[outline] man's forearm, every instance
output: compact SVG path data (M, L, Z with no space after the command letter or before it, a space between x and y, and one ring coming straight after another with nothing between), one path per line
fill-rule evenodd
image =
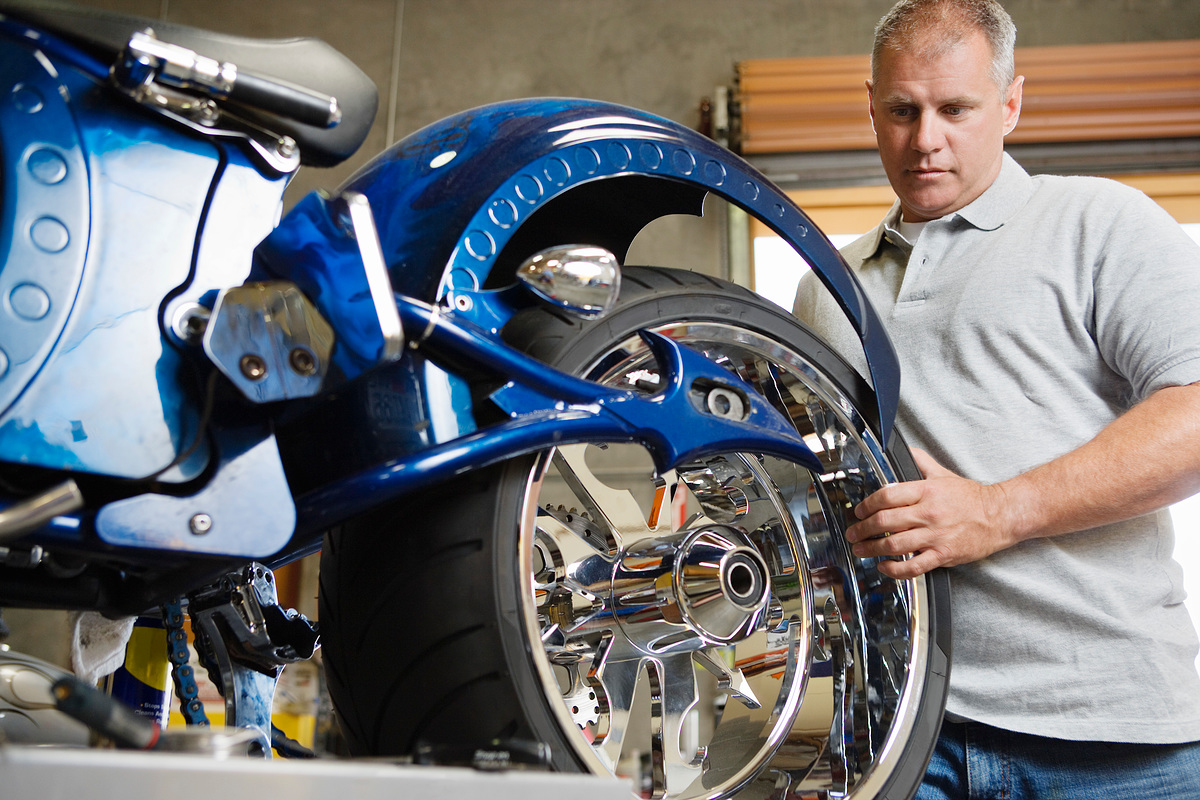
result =
M1008 516L1005 522L1015 540L1052 536L1086 529L1138 516L1178 501L1200 491L1200 383L1161 389L1104 428L1095 438L1080 447L1048 463L996 485L1004 494Z

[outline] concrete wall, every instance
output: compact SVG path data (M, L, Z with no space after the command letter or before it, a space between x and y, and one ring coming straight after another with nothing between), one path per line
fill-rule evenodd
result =
M874 24L893 0L343 0L337 3L291 0L81 0L88 5L243 35L268 37L319 36L352 57L380 88L381 112L363 151L344 166L301 173L289 193L291 200L316 187L333 188L373 154L405 134L449 114L479 104L525 96L553 95L590 97L637 106L694 127L701 99L731 81L734 61L753 58L867 53ZM1005 4L1018 24L1021 46L1200 37L1200 4L1193 0L1012 0ZM687 267L712 274L723 274L723 218L718 212L702 220L666 220L631 252L631 260ZM13 647L63 663L67 652L61 617L40 612L12 612Z
M388 142L448 114L475 105L522 96L555 95L590 97L633 105L694 126L699 102L717 84L730 82L734 61L751 58L867 53L874 23L892 0L344 0L338 4L298 0L85 0L86 4L244 35L273 37L319 36L352 57L378 84L383 102L375 134L356 163ZM1019 45L1071 44L1200 37L1200 5L1191 0L1011 0L1005 4L1019 27ZM333 181L348 173L349 167L320 176Z
M475 105L527 96L579 96L629 104L696 127L701 99L732 80L734 61L754 58L868 53L874 24L894 0L344 0L338 4L298 0L87 0L90 5L238 34L270 37L319 36L352 57L380 88L381 110L370 138L357 156L338 168L302 172L289 191L289 202L318 187L333 188L385 145L447 115ZM1005 4L1019 27L1019 45L1073 44L1200 37L1200 4L1192 0L1011 0ZM720 213L701 224L665 221L662 232L630 257L722 275Z

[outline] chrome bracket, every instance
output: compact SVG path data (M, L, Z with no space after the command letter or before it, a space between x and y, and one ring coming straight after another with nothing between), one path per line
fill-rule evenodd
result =
M204 135L243 143L268 169L281 175L294 173L300 164L300 155L295 140L288 136L275 133L232 113L217 102L228 97L238 82L237 65L206 57L187 48L157 39L151 28L133 34L120 57L110 70L110 78L117 88L138 103L153 109Z
M204 332L203 347L209 358L250 400L259 403L314 396L321 391L330 363L334 342L334 331L317 309L295 284L285 281L255 282L224 290L220 293Z
M337 198L338 211L344 214L349 223L347 231L356 241L365 272L370 294L384 342L381 361L390 362L399 360L403 355L405 340L401 321L389 275L386 261L370 205L366 195L354 192L345 192Z
M228 97L237 81L237 68L234 64L207 57L185 47L159 40L151 28L132 34L126 49L120 71L113 69L119 83L147 85L151 81L157 80L176 87L197 89L218 98Z

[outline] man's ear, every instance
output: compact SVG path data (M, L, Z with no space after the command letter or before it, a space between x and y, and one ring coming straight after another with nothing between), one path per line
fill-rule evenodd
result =
M878 133L875 129L875 123L873 103L873 86L871 80L869 79L865 81L868 97L868 109L873 133Z
M1017 76L1007 90L1004 103L1004 135L1008 134L1015 129L1019 119L1022 102L1024 76Z

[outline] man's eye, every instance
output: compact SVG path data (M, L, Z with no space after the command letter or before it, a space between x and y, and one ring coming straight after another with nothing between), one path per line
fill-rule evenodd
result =
M899 107L897 108L893 108L891 113L894 117L901 118L906 118L913 115L913 109L905 107Z
M962 107L949 107L945 109L945 113L949 116L959 116L965 113L967 109Z

